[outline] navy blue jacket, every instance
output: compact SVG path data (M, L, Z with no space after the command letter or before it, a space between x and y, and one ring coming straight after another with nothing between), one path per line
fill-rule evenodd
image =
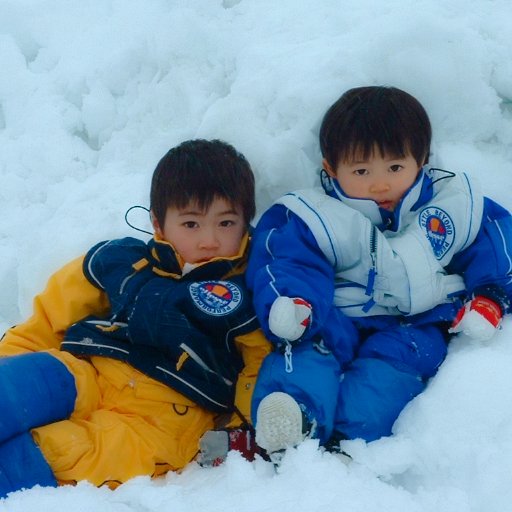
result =
M252 305L252 299L245 286L242 272L245 266L245 257L218 259L202 264L184 275L172 246L165 242L153 239L147 244L133 237L98 243L85 257L83 270L89 281L108 295L111 305L111 313L107 318L89 317L71 326L66 333L61 348L80 356L103 356L124 361L146 374L170 386L203 407L216 412L232 410L237 376L244 363L234 344L235 337L252 332L259 328Z

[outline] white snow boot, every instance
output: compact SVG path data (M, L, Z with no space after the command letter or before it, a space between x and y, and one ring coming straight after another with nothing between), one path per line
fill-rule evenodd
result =
M281 452L287 448L296 446L303 441L309 432L308 425L304 426L304 415L298 403L288 394L281 392L274 392L265 397L260 403L257 410L256 425L256 441L259 446L264 449L271 458L273 453Z

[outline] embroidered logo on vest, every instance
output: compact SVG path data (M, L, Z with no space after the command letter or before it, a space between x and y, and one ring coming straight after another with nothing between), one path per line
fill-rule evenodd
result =
M453 222L451 218L445 211L440 208L434 207L427 207L420 212L419 219L419 223L432 247L435 257L439 260L446 254L453 244L455 230Z
M222 281L202 281L200 282L192 283L189 287L190 294L196 307L207 314L215 316L221 316L229 314L239 306L242 300L242 293L239 287L232 282Z

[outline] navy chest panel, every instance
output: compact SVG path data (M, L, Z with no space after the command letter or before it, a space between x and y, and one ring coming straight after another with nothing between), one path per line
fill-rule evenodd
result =
M143 242L130 238L97 244L85 258L84 271L89 280L108 295L112 308L109 318L89 317L71 326L66 333L61 349L85 356L97 355L123 360L147 374L171 386L205 407L215 410L226 410L232 402L236 377L242 366L242 359L232 343L236 336L252 332L259 327L253 310L251 294L246 289L243 275L222 279L219 274L223 275L233 263L220 261L199 267L182 278L178 276L161 277L152 270L157 262ZM206 279L208 274L219 279Z
M235 336L254 331L258 326L252 307L252 301L243 284L243 276L225 281L175 282L167 278L154 278L149 280L140 288L126 321L109 319L87 318L69 328L62 344L62 349L84 356L96 355L123 360L150 376L172 387L202 406L215 411L225 411L231 408L234 397L234 384L242 365L242 359L232 342Z
M258 327L253 309L251 296L245 287L243 276L238 276L228 280L192 281L181 281L177 282L164 278L153 278L144 285L137 296L129 320L129 335L132 342L162 347L188 342L199 343L198 338L208 337L211 343L229 350L230 342L234 336L251 332Z

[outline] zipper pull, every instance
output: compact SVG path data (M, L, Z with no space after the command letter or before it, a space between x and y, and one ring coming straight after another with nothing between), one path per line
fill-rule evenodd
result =
M285 352L284 350L285 365L285 369L286 373L292 373L293 371L292 356L292 344L287 340L286 339Z
M377 273L374 266L369 271L367 285L365 291L365 295L370 296L372 295L375 281L375 278Z

